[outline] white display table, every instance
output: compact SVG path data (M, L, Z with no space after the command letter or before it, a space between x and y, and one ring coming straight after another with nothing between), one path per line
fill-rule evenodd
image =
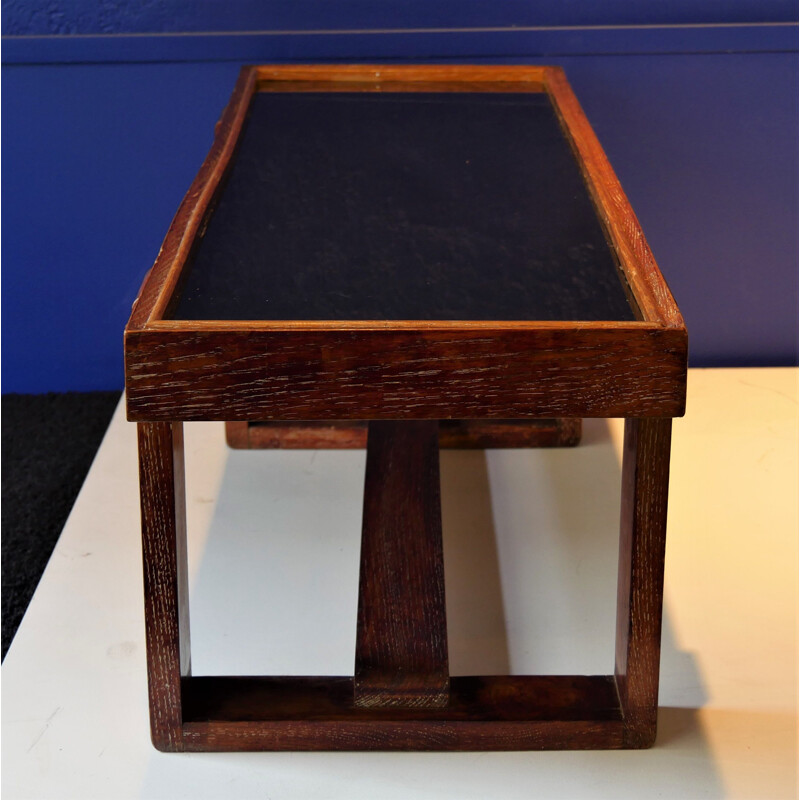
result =
M160 754L150 746L146 692L135 426L117 412L2 669L3 798L355 798L796 797L797 788L797 487L797 370L792 369L690 370L687 416L674 422L658 740L653 750L612 752ZM621 422L587 419L582 446L569 450L446 451L442 455L442 491L450 661L452 674L608 672L612 666ZM220 422L185 425L191 578L191 629L194 674L353 674L364 451L229 451Z

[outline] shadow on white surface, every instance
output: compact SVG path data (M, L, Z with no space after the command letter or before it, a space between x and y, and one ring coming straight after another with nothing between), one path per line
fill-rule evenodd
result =
M582 446L575 449L444 450L440 458L450 663L452 674L607 674L613 671L619 519L620 464L605 420L585 420ZM194 674L352 674L354 653L365 451L264 451L227 451L216 498L193 498L214 505L206 531L193 530L190 486L190 552L196 565L191 588L191 625ZM692 658L675 647L666 608L662 649L662 676L680 683L681 699L699 707L706 699Z
M497 675L510 673L509 647L498 550L495 531L486 452L481 450L443 450L440 459L443 536L449 661L450 671L453 675Z
M352 675L354 658L364 460L364 451L228 451L213 511L206 533L199 537L189 534L190 559L198 563L190 587L190 615L193 673L197 675Z

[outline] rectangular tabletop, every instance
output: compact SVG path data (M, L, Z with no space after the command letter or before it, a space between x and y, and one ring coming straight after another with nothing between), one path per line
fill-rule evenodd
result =
M126 330L126 381L130 419L509 418L561 416L672 416L683 412L687 332L612 169L559 69L535 67L246 67L217 129L213 148L176 216L155 266L145 281Z
M576 160L546 93L366 93L362 92L262 93L254 96L224 188L190 263L170 317L192 320L634 320L623 286L624 278L606 238Z

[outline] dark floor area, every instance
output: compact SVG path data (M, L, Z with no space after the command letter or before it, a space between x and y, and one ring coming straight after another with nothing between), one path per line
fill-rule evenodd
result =
M119 392L72 392L35 395L3 394L2 400L2 654L4 658L85 478L120 396Z

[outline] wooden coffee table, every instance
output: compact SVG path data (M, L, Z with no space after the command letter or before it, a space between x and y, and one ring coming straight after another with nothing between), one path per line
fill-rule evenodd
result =
M138 423L150 714L153 743L161 750L427 749L448 750L648 747L655 738L671 418L684 414L687 360L687 330L622 190L560 68L545 67L260 66L244 68L216 131L212 149L182 204L134 306L125 334L127 417ZM575 444L581 417L625 417L616 657L608 676L449 676L437 456L440 445ZM337 677L192 677L190 667L182 426L184 420L226 420L230 442L239 446L368 446L354 675Z

